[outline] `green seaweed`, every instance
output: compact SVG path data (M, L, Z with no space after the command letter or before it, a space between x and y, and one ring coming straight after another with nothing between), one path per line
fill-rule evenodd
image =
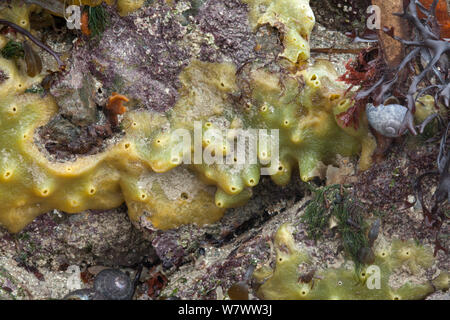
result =
M321 239L325 230L329 224L330 218L335 217L337 224L336 229L341 238L344 251L355 262L356 268L356 272L360 270L363 264L360 255L361 250L368 247L368 241L366 235L368 226L364 221L361 212L361 207L357 200L350 198L342 185L332 185L320 188L315 188L310 185L309 186L314 195L313 199L306 208L304 213L299 220L306 225L309 238L316 241Z
M110 22L110 18L108 14L102 5L94 7L89 6L84 9L88 11L89 21L89 28L91 32L91 37L100 39L103 33L106 29Z
M1 54L5 59L22 58L24 57L24 51L22 43L12 40L10 40L1 51Z

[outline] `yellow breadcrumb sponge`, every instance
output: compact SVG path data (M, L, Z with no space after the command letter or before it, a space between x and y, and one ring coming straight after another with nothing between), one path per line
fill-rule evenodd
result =
M283 35L284 52L281 55L295 64L299 61L306 61L309 57L309 38L315 23L315 18L312 10L309 4L309 0L298 0L294 1L290 0L243 0L243 2L248 4L250 12L249 11L250 21L254 28L261 25L268 24L278 29Z
M348 156L361 154L360 169L368 168L375 143L368 130L367 121L362 119L359 130L340 126L335 116L351 106L351 101L344 96L346 88L336 81L337 75L330 63L323 61L291 75L274 73L253 63L246 75L245 91L235 65L228 63L209 63L193 60L180 74L179 97L174 107L165 114L142 110L133 110L124 114L122 123L125 133L118 142L98 154L78 157L74 162L52 162L35 136L36 129L48 123L58 110L53 98L23 93L34 83L40 81L42 75L31 79L11 61L0 58L0 68L8 78L0 84L0 126L3 134L0 138L0 199L2 203L0 223L16 233L38 215L53 209L74 213L89 209L106 209L116 207L125 201L128 205L130 217L135 220L144 216L157 228L168 229L189 223L206 224L219 220L226 209L242 205L252 196L252 188L258 184L263 169L278 185L286 185L297 170L304 182L312 178L319 163L332 162L337 154ZM292 38L286 37L284 56L293 64L308 58L309 48L300 46L309 36L314 21L306 0L249 1L250 19L256 25L270 23ZM241 162L239 156L234 160L233 144L243 134L238 130L264 129L270 142L279 142L278 154L271 144L257 144L254 161ZM215 133L227 130L225 139L220 139ZM245 99L238 103L234 97L242 94ZM218 160L211 164L206 163L206 159ZM195 135L200 133L200 139L196 142ZM25 17L30 13L25 11L21 14ZM180 143L180 131L184 140Z
M299 265L310 263L307 255L297 248L288 225L284 224L280 227L275 236L274 242L276 250L275 268L272 270L269 266L264 266L254 272L254 277L257 283L262 283L258 290L258 296L264 299L301 300L365 300L373 300L377 299L390 300L422 299L436 290L445 290L449 289L448 273L442 272L434 281L417 284L412 284L408 282L396 289L389 286L389 278L397 269L404 265L412 267L411 272L417 272L417 267L429 268L434 260L431 248L419 246L412 241L407 243L396 239L390 248L386 248L378 253L373 264L362 269L359 275L352 269L347 269L343 267L337 269L331 268L316 272L316 276L310 283L302 283L299 271Z
M14 23L19 26L29 31L30 31L30 26L29 17L30 13L37 9L35 5L30 6L15 0L14 0L10 6L6 6L4 9L0 10L0 18L7 20Z
M144 0L118 0L117 7L118 5L119 12L121 16L124 16L129 14L141 8L144 3Z
M23 93L28 79L8 60L0 59L0 67L10 78L0 85L0 124L3 134L0 140L0 175L2 179L0 194L3 205L0 222L12 231L18 231L40 214L52 209L57 209L72 213L88 209L105 209L119 206L124 200L128 205L131 217L136 220L144 213L156 227L166 229L189 223L205 224L218 220L226 208L242 205L252 195L251 188L259 182L262 164L199 164L185 165L176 171L170 171L179 166L183 155L173 134L179 128L191 130L195 121L202 121L203 150L207 141L208 132L214 128L230 128L232 121L225 121L225 109L228 119L241 118L242 128L272 128L280 130L280 160L272 177L275 182L282 185L288 183L295 166L299 165L301 177L306 181L310 178L317 162L331 160L337 152L346 155L356 154L365 148L358 135L349 135L336 123L332 104L340 105L335 97L343 94L344 88L318 85L318 78L325 83L333 81L325 77L327 65L320 64L285 82L282 89L279 77L260 70L252 72L251 81L253 88L251 106L242 114L235 109L230 94L237 89L234 66L230 64L216 64L193 61L180 76L183 86L180 90L180 99L174 108L166 115L144 111L133 111L126 113L123 122L126 132L121 141L96 155L80 157L74 162L57 163L49 161L35 144L34 133L38 127L45 125L58 110L52 98ZM316 78L312 86L307 80L304 88L298 87L298 80ZM219 186L216 195L208 185ZM200 180L189 171L184 166L198 173ZM258 158L262 157L265 150L258 149ZM212 102L216 108L209 108Z

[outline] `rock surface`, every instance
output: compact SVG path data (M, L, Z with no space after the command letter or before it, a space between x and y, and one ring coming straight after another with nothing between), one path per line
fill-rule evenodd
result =
M219 222L202 228L191 225L164 232L155 230L143 221L138 225L133 225L128 218L125 206L102 212L89 211L71 216L61 212L50 212L38 218L22 232L12 236L4 229L0 229L0 299L35 299L62 298L72 289L92 287L93 276L106 267L120 268L133 275L142 261L145 267L135 297L137 299L156 299L164 297L176 297L182 299L228 299L227 289L242 279L252 263L260 266L274 261L273 236L282 223L290 222L294 227L295 242L308 252L318 268L336 267L349 262L342 252L337 253L340 241L334 232L326 232L325 237L316 243L308 238L305 225L299 221L311 196L300 179L296 177L286 188L277 187L267 178L255 189L254 196L245 207L230 210ZM431 169L437 154L437 146L425 145L416 139L407 138L407 143L398 143L383 163L374 166L366 172L357 174L356 159L343 159L333 167L324 167L324 179L327 171L329 182L353 183L353 190L367 208L365 218L381 217L382 221L381 233L374 247L388 243L393 239L414 239L425 245L433 245L432 233L424 226L421 206L403 209L404 202L414 196L411 184L415 176ZM432 267L414 276L405 269L391 281L395 284L433 278L441 272L450 270L448 255L440 250ZM317 24L311 37L311 47L324 47L355 48L341 32L331 31ZM316 54L312 59L330 59L339 73L343 73L345 63L352 55L338 55ZM218 44L219 48L239 61L240 49L230 44ZM216 39L220 38L220 29L208 24L209 19L201 19L200 27L210 28L216 31ZM427 298L449 300L448 293L436 292ZM249 298L256 299L252 289ZM442 229L448 231L448 222ZM449 239L443 242L448 247Z

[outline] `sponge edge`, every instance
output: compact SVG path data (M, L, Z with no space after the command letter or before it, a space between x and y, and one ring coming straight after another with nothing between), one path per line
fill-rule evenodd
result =
M256 270L254 274L255 281L262 284L259 288L257 293L260 298L274 300L282 299L287 300L312 300L365 299L369 300L378 299L389 300L412 299L422 299L436 290L449 290L448 273L443 272L434 281L419 284L405 283L399 288L395 289L389 286L389 278L397 270L404 266L409 267L409 271L414 273L418 271L417 267L426 268L431 267L433 260L431 248L419 246L412 241L393 240L392 246L379 251L373 265L365 267L357 275L353 269L347 269L343 267L335 269L331 268L317 272L313 283L299 283L300 275L297 269L301 263L309 264L308 256L300 250L295 247L295 243L288 224L284 224L278 230L275 236L274 243L277 255L274 269L264 266Z
M118 0L117 4L120 16L125 16L137 10L143 6L144 2L144 0Z
M135 182L123 180L122 188L124 195L127 200L128 212L132 220L139 220L141 216L151 222L155 228L166 230L187 224L194 223L200 226L215 222L223 216L225 209L215 205L214 198L215 187L209 187L196 178L194 174L185 168L178 167L162 175L157 173L140 175ZM140 194L133 188L138 185Z

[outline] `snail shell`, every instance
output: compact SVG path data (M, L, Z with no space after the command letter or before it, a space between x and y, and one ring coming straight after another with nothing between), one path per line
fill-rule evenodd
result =
M67 300L104 300L105 298L100 294L94 290L92 289L81 289L70 292L62 299Z
M130 278L124 273L119 270L113 269L105 269L98 273L94 281L94 290L103 296L108 300L130 300L134 293L134 286Z
M229 296L231 300L249 300L249 290L248 286L245 282L241 281L234 284L229 288L228 293Z
M401 105L397 104L380 105L376 107L370 103L366 107L366 112L368 120L371 126L379 133L384 136L394 138L400 136L399 131L404 118L407 111L407 108Z

